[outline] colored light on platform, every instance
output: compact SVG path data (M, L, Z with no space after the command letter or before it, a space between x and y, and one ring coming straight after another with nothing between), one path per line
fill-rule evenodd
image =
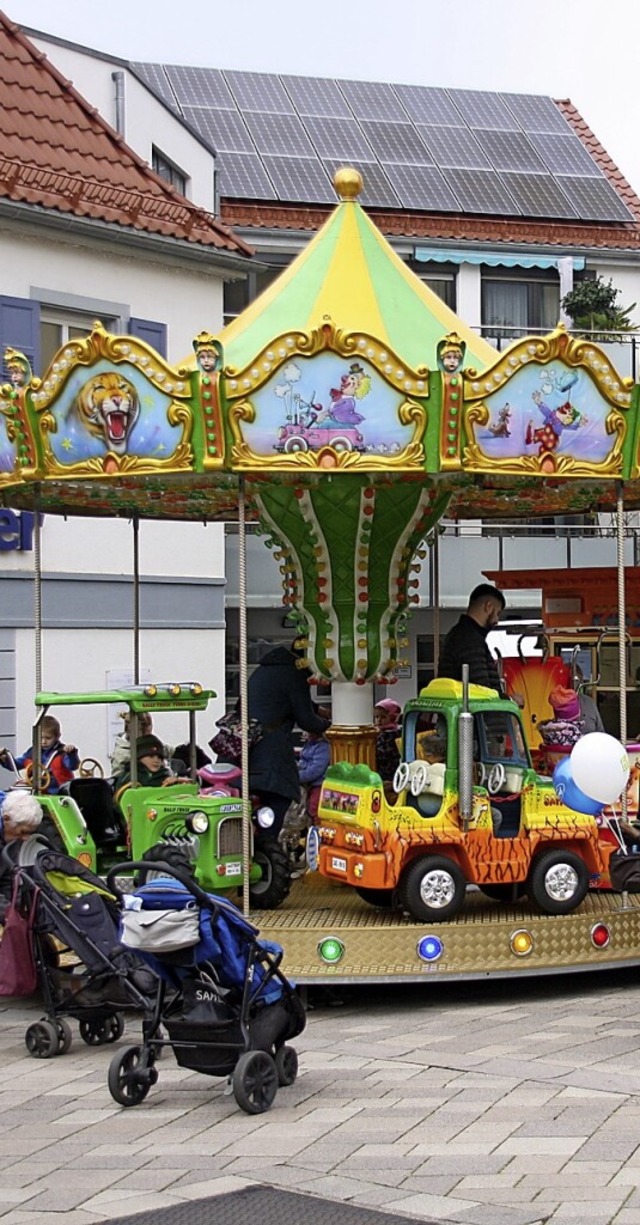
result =
M361 879L364 874L364 864L359 862L354 865L353 871L354 875L357 879Z
M513 933L510 940L511 951L517 956L527 956L533 951L533 937L527 930L520 930Z
M443 943L437 936L431 935L426 935L418 943L417 948L417 952L420 959L428 963L432 963L436 961L443 955L444 949Z
M155 697L157 694L157 687L154 685L149 685L145 687L144 692L145 696L150 697Z
M322 940L318 945L318 952L322 960L328 964L337 964L344 957L345 947L342 941L334 937L329 937Z
M609 944L611 936L609 927L604 923L597 923L592 928L590 934L591 940L595 948L606 948Z

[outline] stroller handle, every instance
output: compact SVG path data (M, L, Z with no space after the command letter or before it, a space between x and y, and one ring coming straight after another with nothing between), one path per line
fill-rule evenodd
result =
M208 908L213 909L214 905L211 898L193 879L189 873L175 866L160 860L148 861L128 861L114 865L107 874L106 879L107 885L111 892L121 901L123 894L116 882L116 877L135 870L161 872L176 879L191 893L193 897Z

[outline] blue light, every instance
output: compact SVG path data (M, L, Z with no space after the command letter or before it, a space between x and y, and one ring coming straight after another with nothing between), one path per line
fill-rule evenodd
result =
M442 955L444 951L444 946L441 940L437 936L431 935L427 935L420 939L417 946L417 952L420 959L426 962L433 962L439 959Z

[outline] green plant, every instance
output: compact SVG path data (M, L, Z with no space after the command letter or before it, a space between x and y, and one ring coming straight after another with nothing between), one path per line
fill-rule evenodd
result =
M633 332L638 330L638 325L633 323L629 317L637 304L624 308L617 302L621 291L615 288L611 279L607 282L598 274L594 279L585 280L577 284L571 292L565 296L562 303L564 310L571 319L574 328L601 334L592 336L594 340L608 340L610 332Z

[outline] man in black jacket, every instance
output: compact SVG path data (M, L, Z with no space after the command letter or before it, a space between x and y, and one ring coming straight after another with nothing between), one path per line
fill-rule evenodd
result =
M490 630L497 626L506 603L504 596L495 586L485 583L477 586L470 595L467 610L447 634L443 643L437 675L460 681L462 677L462 666L467 663L469 670L469 682L495 689L502 695L503 689L496 664L486 643L486 637Z
M293 729L296 725L305 731L322 735L331 722L315 713L308 684L309 670L297 668L296 648L280 646L269 651L261 660L248 682L248 718L260 720L264 736L251 748L249 763L251 789L259 795L261 803L272 808L275 815L275 822L270 832L275 838L279 835L290 801L300 799L300 783L292 736Z

